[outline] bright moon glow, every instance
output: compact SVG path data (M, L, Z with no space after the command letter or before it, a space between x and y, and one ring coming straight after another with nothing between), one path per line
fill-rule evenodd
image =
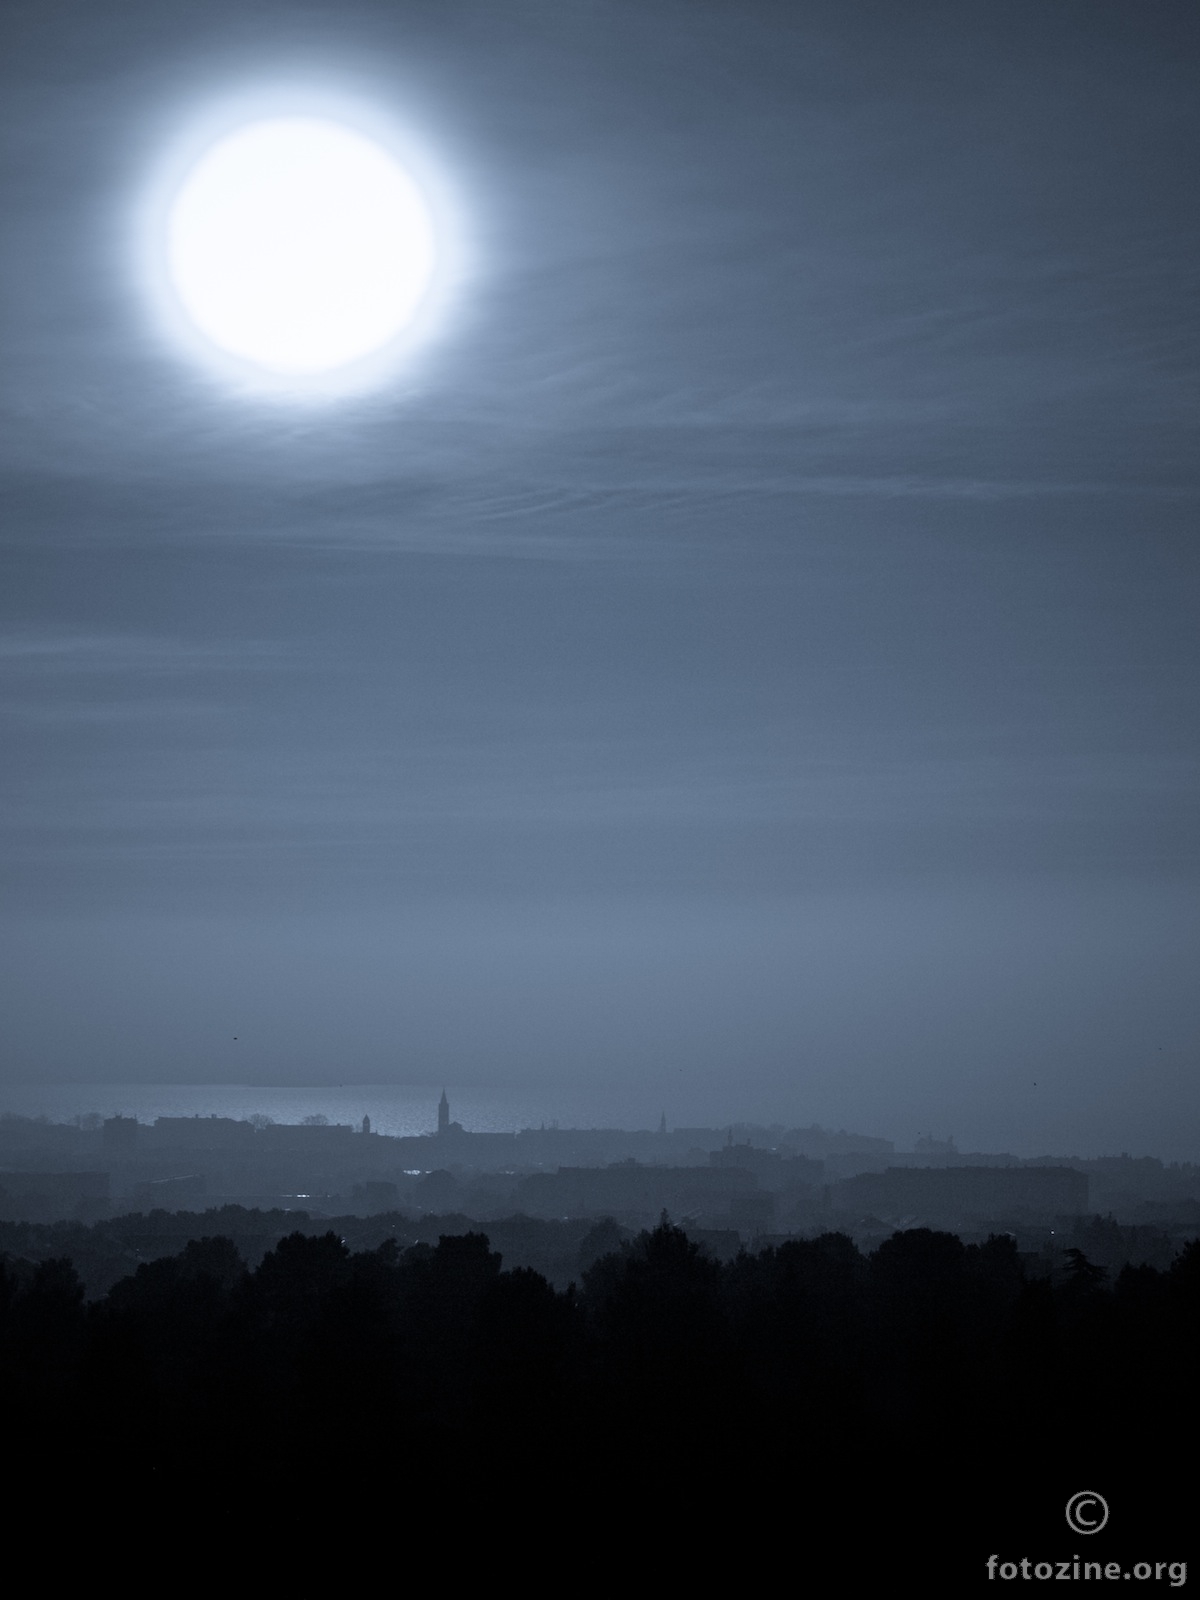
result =
M181 303L196 326L220 349L274 373L301 377L331 372L384 347L411 323L428 290L436 262L434 231L426 203L410 176L378 145L338 123L310 118L281 118L252 124L219 141L195 164L170 208L167 229L168 272Z

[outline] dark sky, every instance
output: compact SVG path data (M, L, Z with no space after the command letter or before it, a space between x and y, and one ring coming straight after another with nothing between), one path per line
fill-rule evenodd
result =
M1200 11L1187 3L760 3L756 0L325 1L7 0L0 17L2 520L4 1075L13 1080L659 1084L672 1122L709 1086L736 1083L786 1122L820 1120L888 1134L954 1133L963 1147L1199 1154L1197 263L1200 259ZM164 161L221 105L305 90L399 120L433 175L460 240L437 329L382 387L320 402L245 392L166 336L148 306L144 242Z

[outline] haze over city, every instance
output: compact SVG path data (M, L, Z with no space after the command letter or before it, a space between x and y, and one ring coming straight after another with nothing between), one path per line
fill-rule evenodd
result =
M1178 0L5 0L0 15L0 1348L10 1564L66 1582L309 1595L393 1571L468 1595L559 1579L602 1592L965 1596L1050 1578L1184 1589L1194 1537L1200 1277L1200 629L1197 295L1200 9Z

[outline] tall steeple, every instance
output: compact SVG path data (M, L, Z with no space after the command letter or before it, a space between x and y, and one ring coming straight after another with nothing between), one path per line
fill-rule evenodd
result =
M450 1114L448 1098L443 1088L438 1107L438 1135L444 1135L448 1133L450 1126Z

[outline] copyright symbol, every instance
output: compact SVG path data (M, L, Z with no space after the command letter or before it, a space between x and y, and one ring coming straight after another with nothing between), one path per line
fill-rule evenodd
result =
M1096 1492L1082 1491L1073 1495L1066 1505L1066 1521L1073 1532L1083 1535L1093 1534L1101 1530L1108 1520L1109 1508L1104 1498Z

